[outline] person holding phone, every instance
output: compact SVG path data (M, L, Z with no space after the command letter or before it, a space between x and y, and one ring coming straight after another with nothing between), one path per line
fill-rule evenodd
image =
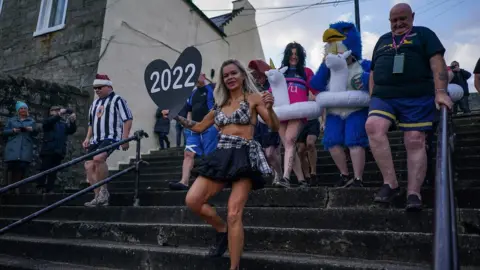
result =
M8 184L17 182L23 179L28 168L33 159L33 152L34 142L33 138L37 133L35 126L35 120L29 116L28 105L18 100L15 107L16 109L17 115L10 118L7 123L4 129L3 134L7 141L4 152L4 160L7 166L8 180ZM18 188L15 192L19 193Z

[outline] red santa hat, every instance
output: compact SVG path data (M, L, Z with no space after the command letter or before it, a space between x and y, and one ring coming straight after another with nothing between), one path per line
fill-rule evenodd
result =
M97 74L93 83L94 86L111 86L113 85L112 82L108 76L109 75L103 74Z

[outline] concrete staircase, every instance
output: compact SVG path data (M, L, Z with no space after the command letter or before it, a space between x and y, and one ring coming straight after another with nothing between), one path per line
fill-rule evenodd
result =
M381 183L381 176L373 159L369 155L364 179L366 187L341 189L329 187L337 180L338 172L329 155L319 143L318 150L318 174L317 186L310 188L275 189L270 187L251 193L244 215L245 235L245 251L241 263L241 269L403 269L429 269L432 258L432 245L434 190L427 186L422 193L426 210L419 213L404 212L405 196L401 196L388 208L373 204L373 197ZM141 207L133 207L133 174L116 179L109 187L111 194L110 208L85 209L82 204L91 199L91 195L81 197L71 203L20 227L0 238L0 269L228 269L228 257L210 261L204 257L207 249L213 243L214 231L183 206L186 192L167 190L168 181L179 179L183 157L183 149L171 149L167 151L157 151L144 157L151 165L142 170L141 185ZM479 269L480 265L480 133L480 114L455 119L457 137L455 158L456 176L456 196L458 209L459 255L462 269ZM6 196L1 197L0 226L8 224L62 198L65 194ZM402 187L406 186L406 155L400 132L391 132L390 137L397 171ZM224 217L229 190L225 190L210 201Z

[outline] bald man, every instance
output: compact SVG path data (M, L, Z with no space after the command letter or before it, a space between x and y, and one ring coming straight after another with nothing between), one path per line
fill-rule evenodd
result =
M451 109L452 102L446 91L448 83L447 66L444 59L445 48L433 31L425 27L413 26L414 14L408 4L402 3L394 6L390 12L390 19L391 32L387 33L380 37L374 49L372 60L370 76L370 88L371 100L366 128L372 152L382 174L384 184L376 195L374 201L380 203L389 203L400 193L387 134L391 125L398 121L398 128L404 132L404 142L407 153L408 182L406 210L414 211L422 209L422 203L420 191L425 177L427 166L427 158L425 146L425 133L432 129L432 124L436 111L436 105L444 105Z

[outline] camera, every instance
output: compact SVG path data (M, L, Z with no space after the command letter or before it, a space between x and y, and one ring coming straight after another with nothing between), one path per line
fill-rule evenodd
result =
M19 128L21 132L26 132L27 131L26 127L21 127Z
M66 108L65 110L67 111L64 113L68 114L72 114L73 112L74 111L70 108Z

